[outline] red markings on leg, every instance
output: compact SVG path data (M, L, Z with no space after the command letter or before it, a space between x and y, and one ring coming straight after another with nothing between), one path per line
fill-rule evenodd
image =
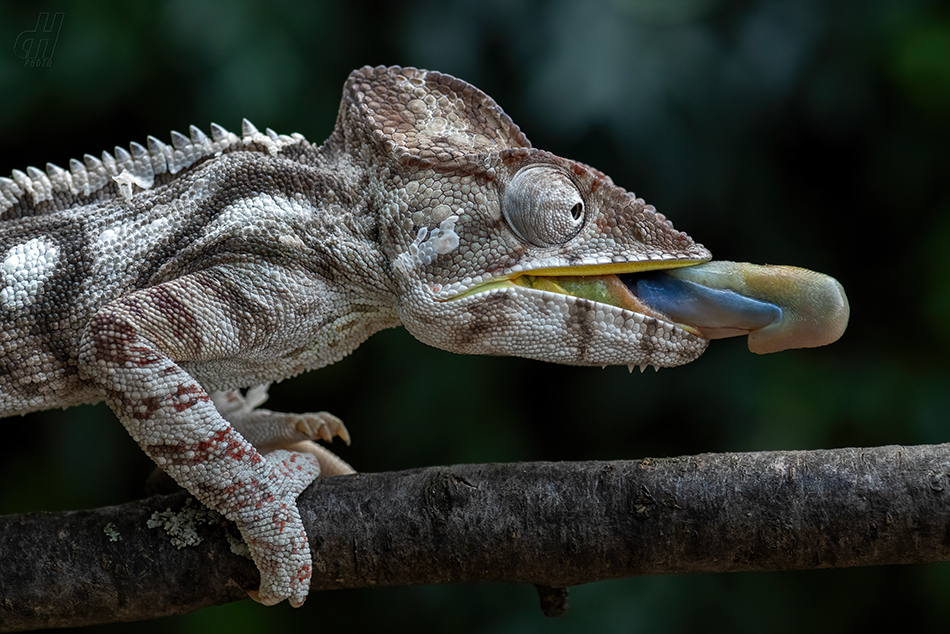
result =
M109 315L96 315L91 326L93 349L93 356L98 361L120 366L130 360L131 354L130 344L138 338L137 330L130 324L123 320L119 320Z
M197 384L177 386L175 393L166 396L156 397L148 397L136 400L129 399L123 393L112 390L108 391L111 398L122 402L123 410L128 412L133 419L140 421L147 421L153 419L156 412L164 408L169 408L176 412L183 412L202 402L210 401L210 396Z
M210 397L205 390L195 383L190 385L179 385L174 396L171 404L176 412L181 412L191 408L200 402L210 401Z
M147 452L161 455L176 465L193 465L211 461L226 459L237 462L242 462L246 461L253 465L264 461L256 449L232 428L228 428L214 432L209 439L195 443L187 443L152 445L145 448ZM233 484L233 488L241 488L252 483ZM202 400L208 400L207 394ZM260 489L258 484L254 489Z
M166 286L159 285L144 291L148 301L148 306L160 316L173 330L174 338L180 341L189 341L200 348L200 337L196 330L196 321L190 310L172 294Z

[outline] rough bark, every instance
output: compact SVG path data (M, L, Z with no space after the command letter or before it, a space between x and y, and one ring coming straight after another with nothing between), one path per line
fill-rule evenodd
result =
M689 457L607 462L464 465L323 479L311 486L298 501L315 555L311 590L463 582L520 582L540 585L542 602L552 603L551 614L562 610L566 598L555 589L604 579L647 574L801 569L929 562L950 559L950 444L932 446L859 448L818 451L707 454ZM0 517L0 631L136 620L180 613L244 598L258 576L252 563L234 552L234 531L195 505L184 493L88 511ZM195 524L201 543L177 549L164 528L147 528L148 518L167 509L165 524Z

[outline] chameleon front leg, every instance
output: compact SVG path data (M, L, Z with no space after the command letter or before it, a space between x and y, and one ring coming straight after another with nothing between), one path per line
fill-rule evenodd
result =
M205 389L176 362L235 357L242 351L242 336L230 324L237 323L221 289L221 280L207 270L133 293L104 305L88 324L81 343L80 370L104 390L106 400L138 444L168 474L203 503L237 524L261 573L260 602L273 605L287 598L294 607L302 604L307 596L312 564L308 541L296 504L297 495L319 475L318 461L311 455L278 450L263 456L219 414Z

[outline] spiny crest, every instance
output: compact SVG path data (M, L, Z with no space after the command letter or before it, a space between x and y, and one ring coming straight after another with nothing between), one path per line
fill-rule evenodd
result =
M126 200L131 199L134 186L144 190L153 187L155 176L166 174L175 175L204 158L230 150L249 149L255 145L274 156L286 147L306 140L298 133L279 135L268 127L263 135L248 119L242 121L242 138L215 123L211 123L211 138L195 126L189 126L190 137L175 131L171 131L171 144L167 144L152 136L147 137L147 147L131 141L129 150L116 146L114 155L104 151L100 159L86 153L82 161L71 159L68 170L47 162L46 172L32 166L23 171L14 169L10 178L0 176L0 220L49 213L66 209L79 202L79 197L89 197L104 189L113 181L118 184L118 193ZM50 203L41 207L41 203Z

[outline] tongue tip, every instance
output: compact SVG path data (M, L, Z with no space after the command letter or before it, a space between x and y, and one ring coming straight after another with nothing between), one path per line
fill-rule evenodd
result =
M801 292L785 313L787 317L776 323L750 333L748 343L750 351L760 355L789 349L821 347L837 341L847 329L850 313L848 299L842 286L835 278L800 268L802 276L807 279Z

